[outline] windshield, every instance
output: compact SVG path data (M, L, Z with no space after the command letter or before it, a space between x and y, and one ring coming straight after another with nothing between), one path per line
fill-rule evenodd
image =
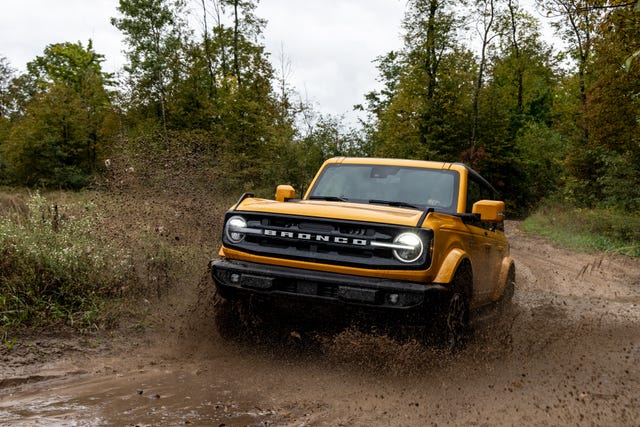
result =
M409 207L413 206L423 209L431 207L446 211L456 212L459 176L457 172L448 170L398 166L376 165L330 164L326 167L309 193L309 199L314 199L368 203L385 204Z

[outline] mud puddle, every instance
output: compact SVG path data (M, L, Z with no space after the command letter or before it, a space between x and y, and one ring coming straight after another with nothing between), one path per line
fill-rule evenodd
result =
M0 425L76 425L80 426L105 425L253 425L278 421L272 410L258 408L252 403L256 400L255 396L234 391L231 384L221 384L211 380L211 376L201 376L196 366L192 370L178 369L155 369L100 376L87 374L44 381L33 387L18 388L4 396L0 404Z

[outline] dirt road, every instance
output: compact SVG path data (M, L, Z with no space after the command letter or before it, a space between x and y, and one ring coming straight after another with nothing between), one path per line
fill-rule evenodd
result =
M636 426L640 424L640 260L614 256L582 255L555 248L540 239L523 235L513 222L507 225L518 273L514 308L505 318L485 320L477 326L475 337L464 352L451 358L416 343L398 343L386 337L371 337L350 330L309 347L295 337L276 350L224 344L215 332L210 313L202 299L191 312L172 320L163 329L130 337L97 338L53 336L16 344L12 350L0 350L0 425L276 425L280 426L457 425L565 425Z

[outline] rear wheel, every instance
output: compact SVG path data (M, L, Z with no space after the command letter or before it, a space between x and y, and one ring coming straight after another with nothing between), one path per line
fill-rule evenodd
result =
M497 303L497 308L500 313L506 312L511 306L513 298L515 291L515 283L516 279L515 272L515 267L512 265L509 270L505 286L503 293Z

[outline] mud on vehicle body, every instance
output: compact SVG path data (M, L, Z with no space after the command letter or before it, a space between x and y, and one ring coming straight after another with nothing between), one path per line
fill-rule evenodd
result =
M513 294L515 269L504 233L504 204L492 186L475 172L463 164L409 160L341 157L325 161L302 199L295 198L295 190L287 185L278 186L275 200L260 199L246 193L226 214L219 259L212 262L212 276L220 298L220 311L225 313L218 326L226 336L241 333L239 326L250 315L267 318L280 314L291 319L314 313L316 318L332 321L353 313L393 319L400 325L414 324L443 337L452 349L461 345L469 327L471 313L480 307L506 304Z

